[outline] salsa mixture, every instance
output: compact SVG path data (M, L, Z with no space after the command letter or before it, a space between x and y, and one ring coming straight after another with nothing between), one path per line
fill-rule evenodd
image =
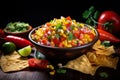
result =
M35 31L31 36L33 40L42 45L50 46L55 47L65 48L74 47L80 46L91 42L92 40L93 42L93 40L96 35L93 28L88 26L89 25L83 24L85 23L75 22L77 21L70 18L72 17L67 16L69 17L64 17L62 15L60 19L55 18L49 22L46 23L40 27L36 30Z

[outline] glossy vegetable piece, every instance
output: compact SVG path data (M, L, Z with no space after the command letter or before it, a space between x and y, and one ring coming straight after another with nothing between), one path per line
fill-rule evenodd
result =
M112 34L106 31L99 29L97 29L99 33L100 37L101 42L102 41L106 41L104 40L109 41L112 43L120 43L120 39L119 39Z
M0 30L0 38L4 38L6 36L3 30L1 28ZM0 40L0 45L3 43L5 42L1 39Z
M120 18L118 14L116 12L112 11L104 11L100 16L98 20L98 23L101 23L99 24L98 25L98 29L106 30L106 31L116 34L114 33L119 33L120 31Z
M6 43L2 44L2 50L4 53L5 54L9 54L16 50L16 45L12 42L4 42Z
M29 67L39 69L46 69L48 64L48 61L46 60L40 60L35 58L32 58L28 59L28 61Z
M0 37L5 37L5 34L3 30L1 28L0 30Z
M17 36L9 35L4 38L6 42L7 41L12 42L17 46L15 47L22 48L28 46L28 45L33 46L33 44L28 40L24 38L19 37Z

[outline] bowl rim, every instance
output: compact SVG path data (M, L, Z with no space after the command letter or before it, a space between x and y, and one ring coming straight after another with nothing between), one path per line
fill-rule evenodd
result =
M34 44L43 48L51 49L62 50L76 50L85 48L90 46L94 44L95 44L95 41L96 43L99 38L99 34L97 30L98 29L96 29L93 27L89 25L84 23L86 25L93 29L94 29L94 30L96 34L96 35L93 41L87 44L83 44L85 45L75 47L65 48L53 47L40 44L36 42L31 38L31 34L36 30L41 27L41 25L31 30L28 35L28 39Z
M28 26L30 27L25 31L21 32L11 32L6 29L8 28L4 28L3 30L5 33L12 34L22 34L28 32L32 30L32 26Z

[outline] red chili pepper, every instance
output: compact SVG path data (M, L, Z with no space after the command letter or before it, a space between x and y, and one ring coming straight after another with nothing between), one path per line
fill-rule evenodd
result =
M29 67L39 69L46 69L48 64L48 61L46 60L40 60L35 58L32 58L28 59L28 61Z
M101 42L102 41L107 40L111 42L112 43L119 43L120 41L120 39L119 39L110 33L106 31L99 29L97 29L99 33L100 37Z
M1 28L0 30L0 37L3 38L6 36L3 30ZM4 41L0 39L0 43L1 45Z
M0 30L0 37L3 37L1 38L5 37L5 34L3 30L1 28Z
M18 48L22 48L29 45L32 46L34 45L28 40L27 39L16 36L11 35L7 35L4 39L5 39L5 41L13 42Z

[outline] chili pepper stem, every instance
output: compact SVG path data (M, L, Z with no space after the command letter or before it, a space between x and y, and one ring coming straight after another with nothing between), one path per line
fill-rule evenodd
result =
M93 21L95 27L97 23L98 24L105 26L103 25L107 25L105 24L104 24L97 22L91 15L90 19Z

